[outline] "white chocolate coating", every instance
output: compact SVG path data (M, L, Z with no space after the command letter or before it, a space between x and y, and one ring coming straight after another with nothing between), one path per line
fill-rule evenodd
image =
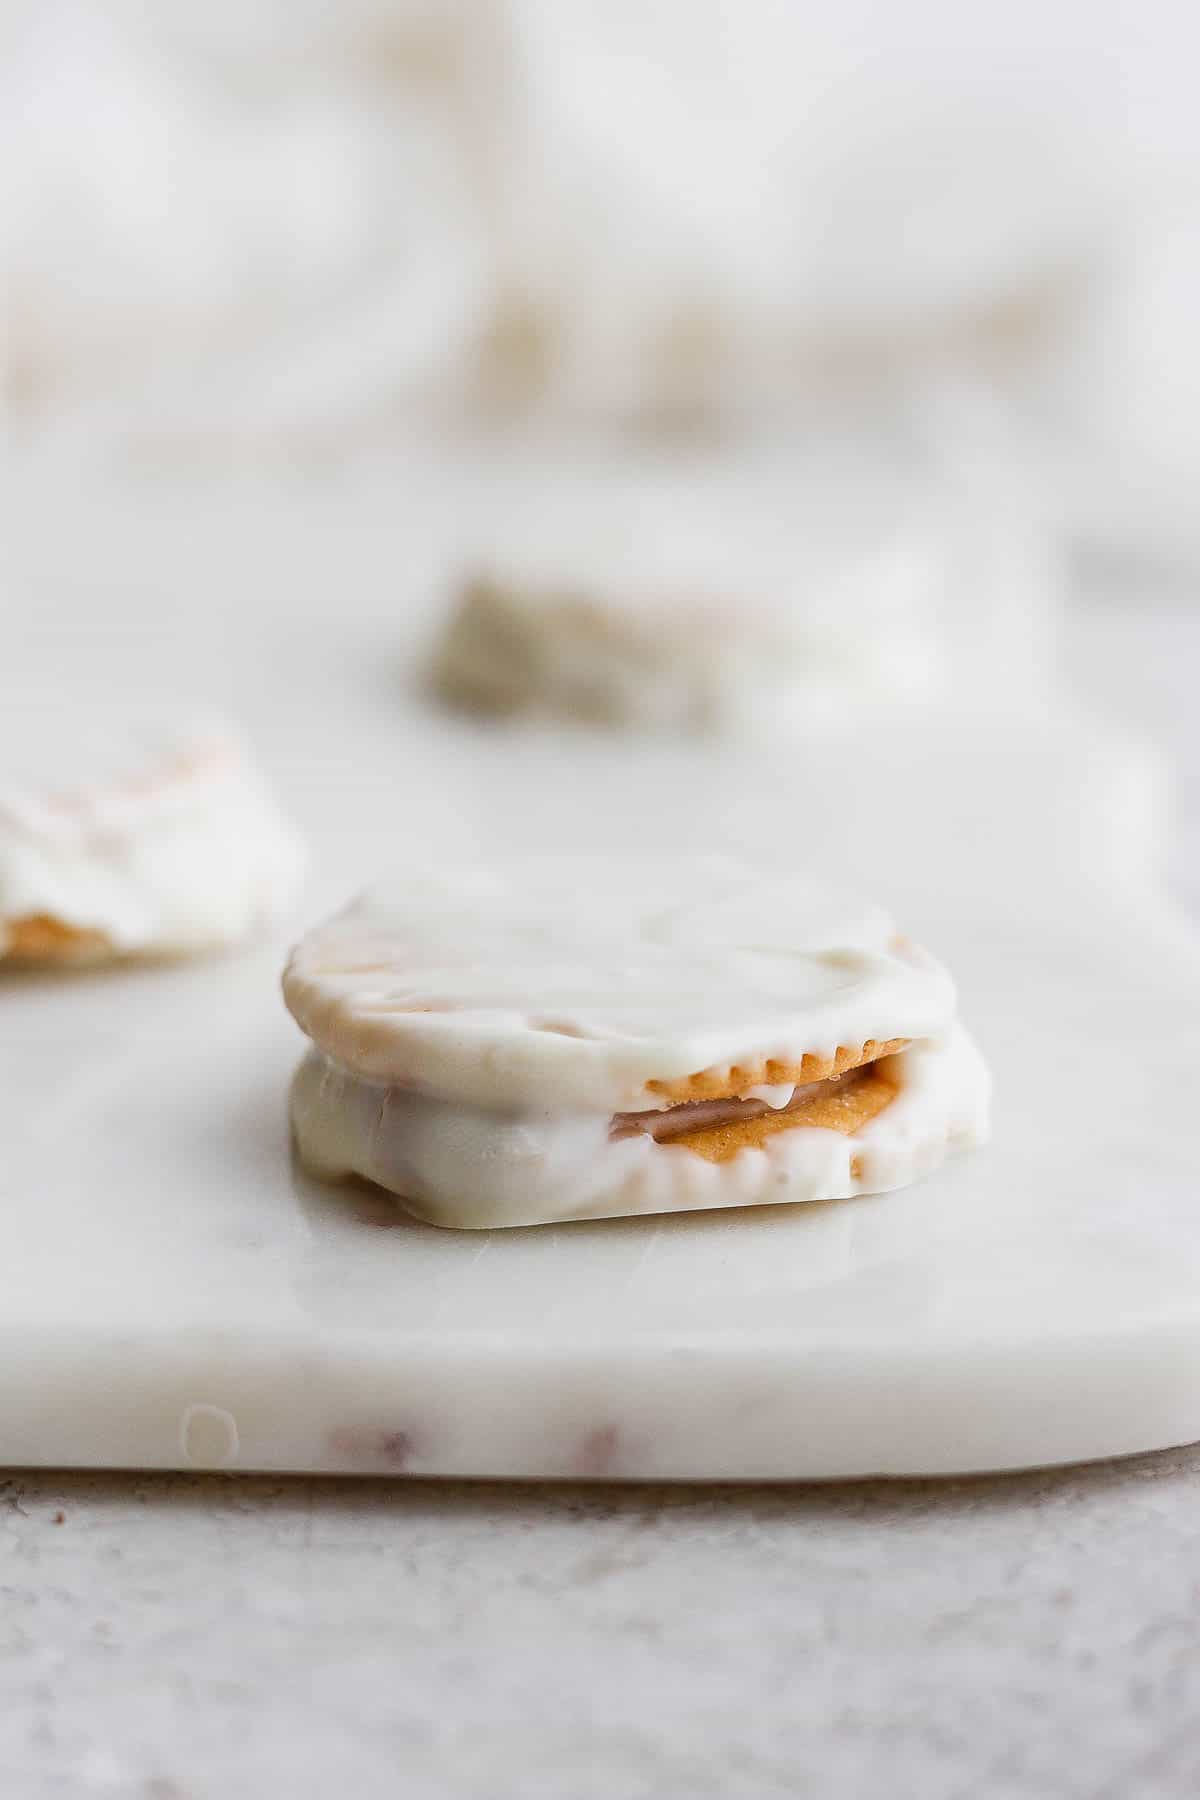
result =
M671 1102L646 1095L647 1084L776 1060L790 1064L875 1040L932 1038L946 1029L955 1014L953 983L935 960L899 939L886 912L847 901L805 877L756 869L716 855L660 862L545 856L489 868L412 870L387 893L366 898L303 938L283 975L286 1003L302 1028L343 1071L480 1108L604 1114Z
M987 1138L990 1080L978 1051L961 1026L954 1025L942 1038L910 1047L891 1060L899 1090L884 1109L852 1136L804 1125L786 1129L720 1163L709 1162L681 1143L659 1144L642 1132L613 1141L605 1115L551 1111L503 1113L430 1098L351 1076L314 1050L301 1064L293 1084L290 1110L300 1159L317 1175L334 1179L359 1174L401 1196L407 1209L429 1223L458 1228L484 1228L685 1210L831 1199L900 1187L937 1167L948 1152L977 1145Z
M30 776L0 785L0 957L13 922L44 916L75 931L98 935L111 955L174 955L232 943L279 918L295 898L304 864L303 852L239 738L222 724L119 726L97 730L95 743L70 720L54 736L52 762L33 757Z
M532 714L661 730L754 733L802 719L836 717L933 693L941 677L939 644L929 612L942 570L929 548L897 539L834 570L808 571L808 584L792 565L765 578L776 598L755 602L753 574L713 574L715 556L700 556L680 569L662 568L653 560L589 553L533 559L528 551L514 566L488 557L485 575L467 581L438 643L432 674L434 688L445 698L486 712ZM694 543L695 525L683 541Z

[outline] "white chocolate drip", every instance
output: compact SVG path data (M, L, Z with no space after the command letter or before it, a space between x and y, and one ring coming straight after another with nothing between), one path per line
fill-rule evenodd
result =
M759 1101L770 1110L781 1110L790 1105L795 1093L795 1088L790 1084L760 1084L746 1089L743 1096L745 1099Z

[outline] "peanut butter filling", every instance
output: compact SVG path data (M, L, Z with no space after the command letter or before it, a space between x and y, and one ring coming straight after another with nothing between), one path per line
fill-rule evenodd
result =
M659 1142L679 1145L714 1163L726 1162L745 1147L761 1148L774 1134L800 1126L833 1130L851 1136L886 1108L898 1090L898 1076L886 1058L857 1066L840 1075L799 1087L786 1107L772 1110L762 1101L728 1098L685 1103L664 1111L615 1114L610 1135L619 1139L643 1132Z
M95 930L72 927L49 915L35 914L13 920L6 925L0 924L0 957L9 956L15 960L65 962L89 960L107 954L110 946L104 934Z

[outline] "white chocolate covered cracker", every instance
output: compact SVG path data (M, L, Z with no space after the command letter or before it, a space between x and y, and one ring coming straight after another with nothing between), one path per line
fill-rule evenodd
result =
M315 1045L293 1084L292 1123L302 1159L322 1175L360 1174L396 1192L413 1212L436 1223L473 1227L838 1196L900 1185L986 1132L988 1081L977 1052L955 1019L954 986L936 961L898 936L886 912L847 901L808 879L710 857L660 862L538 857L487 868L420 869L311 932L293 952L283 979L287 1005Z
M888 580L899 590L905 571L897 549L895 577L882 569L872 577L883 591L870 606L857 589L847 594L833 584L829 605L754 602L734 583L723 596L702 580L657 585L645 577L598 576L594 570L555 576L489 563L464 581L437 645L431 670L433 692L453 705L484 714L559 717L592 724L703 734L756 733L803 719L840 717L933 691L936 652L927 628L918 628L899 605L886 606Z
M31 718L42 744L35 748L28 736L4 745L12 764L0 774L0 959L63 963L127 956L174 956L232 944L277 920L295 898L304 862L299 840L284 819L242 740L228 727L217 722L78 718L65 709Z
M949 525L911 494L873 497L861 467L851 482L828 471L822 479L767 464L735 482L701 466L668 475L660 461L538 468L535 479L517 463L473 528L477 541L435 645L429 677L438 697L483 715L559 718L630 730L757 737L906 709L944 691L947 673L942 615L954 552Z

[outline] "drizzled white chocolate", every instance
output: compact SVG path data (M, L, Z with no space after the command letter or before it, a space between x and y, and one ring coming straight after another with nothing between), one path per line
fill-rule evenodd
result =
M369 898L309 935L292 955L283 982L288 1005L316 1045L294 1080L291 1115L301 1159L324 1176L363 1175L398 1194L413 1212L436 1223L472 1227L834 1197L900 1185L985 1134L989 1083L977 1051L955 1021L951 981L932 959L899 939L886 913L845 903L810 881L710 857L667 864L536 858L494 869L418 870L385 896ZM815 1084L761 1079L768 1068L799 1067L806 1056L828 1064L844 1046L889 1048L899 1038L909 1047L884 1059L876 1114L848 1131L784 1120ZM688 1133L775 1113L762 1142L713 1159L688 1148ZM670 1091L694 1076L711 1098L673 1105Z

